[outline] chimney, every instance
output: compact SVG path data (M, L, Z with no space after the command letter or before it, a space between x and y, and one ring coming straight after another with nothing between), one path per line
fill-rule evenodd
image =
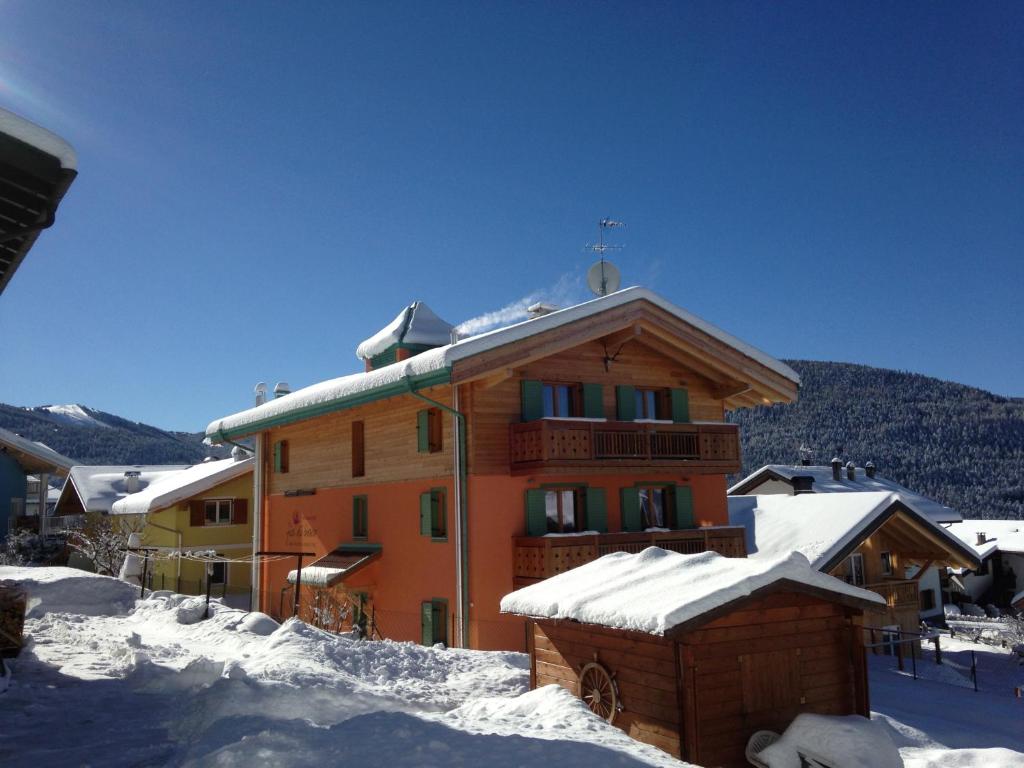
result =
M553 305L539 302L528 307L527 309L530 319L534 319L546 315L550 314L558 310L558 307Z
M840 457L834 457L831 461L833 480L836 481L841 481L841 473L842 463Z
M230 455L233 461L241 461L247 459L250 455L243 447L239 445L235 445L232 449Z
M812 486L814 480L813 476L807 475L799 475L792 478L793 494L797 495L810 493L814 493Z
M124 473L125 487L127 493L135 493L140 491L140 471L127 471Z
M267 384L263 382L259 382L255 386L254 390L255 394L255 403L258 407L266 402L268 389Z
M977 539L977 545L984 545L987 541L986 532L980 531L976 533Z
M876 467L873 461L869 461L865 465L864 469L867 477L873 479L876 474Z
M275 398L278 398L287 395L291 393L291 389L287 382L282 382L277 383L274 388L274 394Z
M847 476L848 481L854 481L856 476L855 471L856 468L854 463L852 460L847 462L846 466Z

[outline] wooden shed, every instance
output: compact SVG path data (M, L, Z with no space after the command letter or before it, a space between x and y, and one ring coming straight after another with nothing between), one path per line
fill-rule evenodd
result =
M862 633L855 628L864 609L875 608L882 598L812 569L801 554L778 561L726 558L712 552L688 556L651 547L638 554L616 553L505 596L501 610L530 617L531 687L557 683L579 695L591 709L637 739L701 766L745 766L744 749L750 736L761 728L782 732L799 713L870 715Z

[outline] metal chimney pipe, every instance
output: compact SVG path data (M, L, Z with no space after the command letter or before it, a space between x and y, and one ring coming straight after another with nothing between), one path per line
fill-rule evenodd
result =
M842 463L840 457L834 457L831 461L833 480L836 481L841 481L841 473Z
M865 473L868 478L874 478L876 474L876 466L873 461L869 461L864 465Z
M851 459L846 465L847 475L847 479L850 481L854 481L856 476L855 472L856 468L854 463Z

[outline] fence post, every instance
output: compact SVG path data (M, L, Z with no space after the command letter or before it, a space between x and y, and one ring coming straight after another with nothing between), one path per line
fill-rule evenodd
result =
M896 644L895 642L898 667L899 671L905 671L905 667L904 663L902 647L903 645L902 640L898 633Z
M940 643L940 638L937 633L933 640L935 648L935 660L936 664L941 665L942 661Z
M913 679L915 680L917 679L916 666L916 657L919 646L919 639L911 646L911 659L912 663Z
M976 659L975 651L973 649L971 652L972 663L971 664L971 674L975 692L978 692L977 674Z

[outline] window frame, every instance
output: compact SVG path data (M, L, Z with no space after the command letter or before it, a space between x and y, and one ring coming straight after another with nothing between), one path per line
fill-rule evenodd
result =
M431 526L430 537L432 541L442 542L448 540L448 534L446 500L447 493L445 488L431 488L429 492L430 496L431 510Z
M233 524L234 512L234 500L230 498L216 498L212 499L203 499L204 509L204 527L208 527L225 526ZM226 520L220 520L220 514L224 505L227 507L227 513ZM211 504L215 505L215 513L213 521L210 517L209 510Z
M352 514L352 539L367 540L369 527L368 520L368 498L365 494L353 495Z
M356 420L351 423L351 474L353 478L358 477L364 477L366 473L365 462L365 422L362 420Z
M662 484L656 483L641 483L633 486L637 493L641 522L643 526L641 530L647 530L651 528L662 528L670 530L676 530L675 509L675 483ZM644 491L659 491L662 495L662 513L663 521L661 526L646 523L643 499Z
M558 528L553 530L551 526L552 518L546 515L547 525L546 533L562 533L579 534L587 529L586 486L570 484L560 485L544 485L540 487L545 494L545 513L547 509L548 494L554 494L556 506L557 522ZM574 530L567 532L565 524L565 515L563 507L563 494L568 492L573 494L573 504Z
M848 577L848 583L853 585L863 587L867 582L867 575L865 570L863 553L856 552L849 555L846 560ZM858 568L854 565L855 561L859 561L859 571L860 581L857 580Z
M634 386L634 406L635 410L634 421L672 421L671 390L662 387ZM654 414L647 413L647 395L652 395L654 400L653 406Z
M227 585L229 582L229 564L225 561L217 561L209 564L210 568L208 575L210 585ZM215 579L215 574L218 568L219 567L223 569L223 578L220 582Z
M884 550L879 553L881 570L881 575L889 577L893 576L895 573L895 559L891 550Z
M273 468L275 474L287 474L289 471L289 441L286 439L276 441L273 445Z
M583 416L583 386L581 382L574 382L551 380L541 380L541 418L579 418ZM559 404L558 389L563 387L567 389L567 399L568 413L559 413ZM548 395L549 389L551 393L551 413L547 413Z

